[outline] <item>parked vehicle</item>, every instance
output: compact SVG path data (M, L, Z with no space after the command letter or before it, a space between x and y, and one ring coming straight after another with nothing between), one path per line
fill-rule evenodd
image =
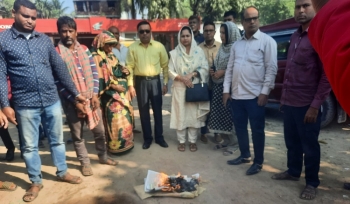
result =
M259 29L266 33L276 40L277 44L278 66L278 70L275 81L275 88L271 92L269 96L269 103L280 103L280 99L282 94L282 90L286 65L287 61L287 56L290 43L290 38L291 36L299 26L292 17L291 18L280 22L264 26ZM331 123L335 118L336 114L338 123L346 122L347 116L346 112L341 108L334 95L332 91L329 96L321 106L322 113L322 120L321 127L325 127Z

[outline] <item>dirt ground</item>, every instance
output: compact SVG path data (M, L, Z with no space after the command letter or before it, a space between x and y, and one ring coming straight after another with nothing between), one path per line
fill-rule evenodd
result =
M266 108L266 135L265 162L261 173L251 176L246 176L245 171L249 168L249 164L234 166L227 165L226 161L240 155L238 150L231 156L223 156L222 150L213 150L213 144L204 144L198 141L198 151L193 153L188 150L180 153L177 149L177 142L175 130L169 129L171 95L166 95L164 99L163 112L164 136L170 147L165 149L154 143L148 150L142 150L142 134L135 134L135 147L130 153L120 156L112 156L120 162L116 167L101 165L98 162L91 133L85 128L87 145L92 164L94 175L90 177L84 177L84 182L78 186L55 181L55 168L51 160L47 139L44 141L46 148L40 150L44 187L33 204L60 204L131 203L127 201L120 201L120 194L125 195L125 193L136 196L138 203L152 204L161 203L183 204L188 203L216 204L243 203L255 204L290 203L350 203L350 192L342 189L343 181L350 181L350 162L349 158L350 138L350 127L348 123L340 124L334 123L321 131L320 138L327 144L321 144L322 153L320 174L321 184L318 190L317 198L313 201L304 201L299 199L299 195L305 184L304 178L299 181L275 181L270 178L274 173L286 170L286 150L283 137L283 129L282 116L275 107ZM169 174L180 172L186 175L200 173L203 179L208 182L202 185L207 190L196 199L164 198L150 198L140 201L132 187L143 184L148 169ZM26 174L25 164L20 158L19 150L16 150L16 157L14 161L9 163L0 161L0 181L14 181L18 186L17 190L13 192L0 191L0 204L7 204L23 203L22 197L29 185L29 180ZM72 145L66 145L67 153L67 161L70 174L81 175L78 162ZM10 126L10 133L18 148L18 136L15 126ZM0 140L0 157L4 157L6 150ZM137 129L141 130L137 109L135 113ZM70 137L69 130L66 125L64 129L65 141Z

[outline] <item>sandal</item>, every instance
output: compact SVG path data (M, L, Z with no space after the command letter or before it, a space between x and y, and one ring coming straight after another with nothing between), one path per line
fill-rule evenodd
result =
M299 178L297 177L295 177L291 175L286 171L285 172L279 173L272 176L271 178L275 180L288 180L295 181L299 181Z
M235 148L231 146L229 147L225 150L223 151L223 155L226 156L230 156L231 155L239 149L237 148Z
M71 175L71 174L67 172L63 177L58 177L58 181L65 182L72 184L78 184L82 183L82 179L80 177Z
M190 151L193 152L197 151L197 147L196 143L190 143L189 148L190 146Z
M300 195L300 198L306 200L313 200L316 196L316 188L310 185L306 185L306 186Z
M119 162L108 158L107 160L102 160L98 161L101 163L99 164L104 164L114 166L116 166Z
M15 191L17 189L17 185L12 182L3 181L5 182L1 182L0 189L0 191Z
M215 142L219 143L223 143L225 141L221 138L223 137L219 134L215 134Z
M43 185L41 184L31 184L30 188L28 189L23 197L23 201L28 202L30 202L36 199L40 191L43 187Z
M82 175L85 176L89 176L93 175L93 171L92 170L91 165L84 165L83 167L82 165L81 172L82 170Z
M185 143L179 143L178 148L179 151L184 152L185 150Z

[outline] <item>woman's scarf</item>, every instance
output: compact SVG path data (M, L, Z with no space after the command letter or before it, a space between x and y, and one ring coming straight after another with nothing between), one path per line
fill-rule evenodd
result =
M57 48L58 53L60 54L66 65L73 82L74 82L75 86L80 94L89 100L86 101L85 110L86 110L87 122L89 129L92 129L96 127L100 119L98 115L96 109L94 112L91 107L91 103L90 99L92 98L93 94L94 82L89 57L86 53L86 51L80 43L76 41L74 47L74 51L71 50L63 45L61 41L59 41ZM78 58L82 71L79 70L76 63L76 57Z
M214 64L216 68L216 70L226 70L228 63L230 55L230 51L232 46L237 40L241 38L239 30L237 26L232 22L226 21L228 22L223 23L222 26L225 30L225 35L226 43L221 45L215 59ZM212 77L212 81L217 84L223 83L224 79L224 77L222 77L218 79Z
M185 26L180 29L180 30L178 34L178 44L174 50L170 52L171 56L171 60L173 61L176 72L181 75L186 75L195 71L197 71L200 73L201 79L204 83L208 81L208 71L201 70L201 67L206 59L204 53L200 47L199 47L194 39L194 35L190 27L186 26ZM190 51L188 55L186 52L186 48L183 44L182 46L180 39L181 39L181 31L186 27L190 28L192 38Z
M103 32L96 36L92 44L92 54L94 57L96 61L97 66L104 68L108 72L103 72L103 70L99 69L98 68L99 78L103 78L106 83L109 80L111 80L111 83L117 84L116 80L114 78L112 68L117 66L118 65L118 61L113 53L114 52L106 53L103 49L104 45L107 43L115 43L119 42L117 40L111 32L107 31L103 31ZM100 96L102 91L104 92L106 90L100 90Z

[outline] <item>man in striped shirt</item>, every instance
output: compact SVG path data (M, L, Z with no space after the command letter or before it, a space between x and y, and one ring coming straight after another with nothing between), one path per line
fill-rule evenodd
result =
M114 165L118 162L108 158L106 147L105 131L101 114L100 103L98 98L99 88L99 83L97 67L88 48L77 41L77 29L76 23L71 17L64 16L57 19L57 28L61 39L56 49L63 59L66 64L73 81L78 91L88 99L85 103L77 103L69 92L65 89L60 87L60 84L57 84L58 89L62 99L62 104L65 108L64 109L71 132L74 147L78 158L81 164L81 171L84 176L91 176L93 173L91 168L90 161L83 137L82 127L83 127L85 120L89 128L93 133L95 141L95 145L98 155L100 164Z

